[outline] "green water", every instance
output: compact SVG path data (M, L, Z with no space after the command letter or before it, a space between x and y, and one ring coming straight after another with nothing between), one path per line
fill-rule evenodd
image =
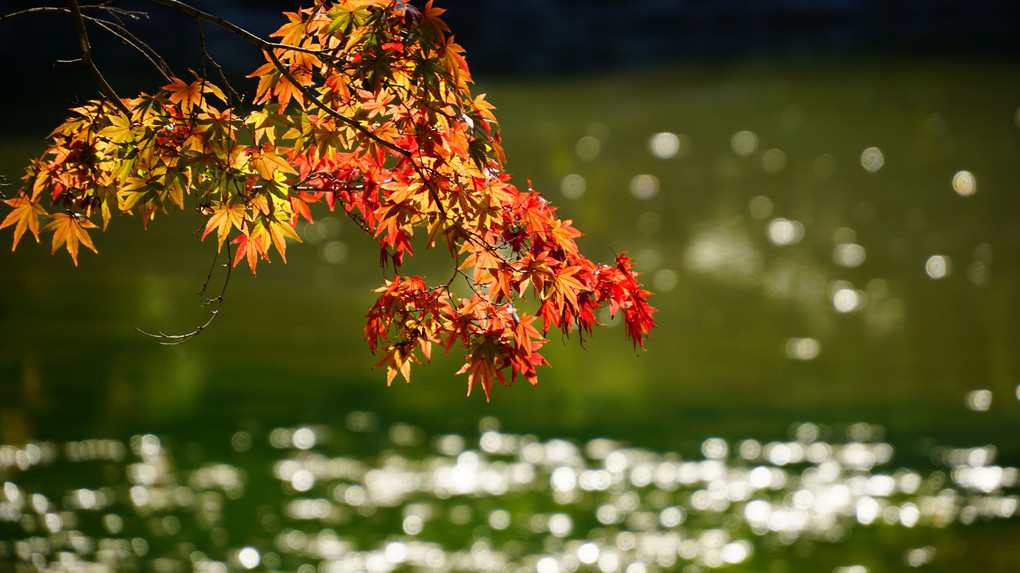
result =
M1020 73L1014 65L936 60L686 66L609 77L577 77L531 83L485 81L519 185L527 175L586 235L580 246L591 259L610 261L614 252L629 251L656 293L659 324L647 351L634 353L618 328L603 329L584 349L574 339L547 345L552 366L541 373L539 387L495 388L492 404L463 396L466 383L452 358L414 372L414 384L387 389L360 335L372 289L386 277L376 266L376 250L345 221L301 230L307 244L291 248L288 265L267 265L256 277L234 274L222 316L207 333L182 347L162 348L134 330L185 332L206 318L195 293L211 262L212 245L199 243L192 214L154 222L146 233L135 219L113 222L108 233L95 237L101 256L83 253L79 269L41 244L0 255L0 443L55 452L37 465L0 462L0 477L30 499L32 491L46 495L53 507L21 509L35 528L1 517L0 555L26 567L38 558L59 564L62 549L15 551L14 539L67 537L46 528L46 514L85 513L78 529L97 546L100 539L126 539L122 569L200 568L197 562L244 568L256 549L260 568L298 570L333 558L307 552L304 546L279 545L282 530L321 536L328 528L365 559L394 542L391 558L373 563L429 568L412 560L413 542L436 543L447 564L482 541L507 564L567 570L586 541L619 554L615 571L642 562L649 569L713 568L714 564L749 571L1017 570L1015 486L1006 470L1020 463ZM605 437L663 460L715 460L702 450L708 438L722 438L730 453L719 461L736 474L674 485L624 485L636 491L640 502L630 513L654 512L652 523L597 520L597 508L627 493L576 487L576 497L558 500L550 490L554 468L536 465L537 478L517 493L441 497L424 488L368 516L335 495L339 484L361 484L354 478L321 477L308 497L327 499L347 520L296 519L285 512L294 499L307 497L272 468L307 450L272 447L273 430L311 426L336 438L317 442L313 453L382 468L394 454L420 470L422 465L461 463L458 453L438 448L437 436L461 435L477 465L520 460L521 452L487 453L478 442L479 422L492 417L510 435L580 447ZM871 496L886 508L919 508L920 520L911 527L883 514L866 524L857 510L835 513L831 528L785 537L782 529L755 531L747 505L759 497L779 503L803 490L806 472L824 461L740 457L737 445L797 442L796 429L811 421L827 431L810 444L884 443L895 453L886 462L867 468L846 466L832 482L852 489L852 477L919 475L921 487ZM160 474L194 494L219 487L231 527L203 526L193 503L154 512L131 499L131 464L151 464L130 436L152 435L172 464ZM774 490L728 501L725 509L698 508L696 492L740 481L739 472L766 465L788 474L789 482ZM678 533L673 562L657 562L616 543L618 534ZM245 487L235 500L221 487L188 483L203 466L221 463L243 474ZM448 518L463 505L471 516L412 535L401 524L419 503ZM38 139L7 139L0 143L0 167L15 180L18 166L41 147ZM117 460L68 459L68 444L87 439L115 439ZM1007 468L990 492L953 479L955 467ZM927 498L954 491L954 516L940 523L921 511ZM84 509L66 500L76 490L110 488L110 506ZM571 529L563 537L530 526L529 516L567 514ZM374 433L350 429L350 412L374 412ZM492 529L492 511L503 508L521 529ZM579 471L603 466L605 459L585 455L564 461ZM392 424L405 424L419 437L406 444L392 439ZM706 551L730 548L733 564L705 561ZM944 452L984 451L970 466ZM679 553L683 540L704 538L701 552ZM683 524L661 516L670 506L684 511ZM123 527L112 532L103 515L119 515ZM238 449L230 437L246 434L252 446ZM853 436L853 428L870 427L868 436Z

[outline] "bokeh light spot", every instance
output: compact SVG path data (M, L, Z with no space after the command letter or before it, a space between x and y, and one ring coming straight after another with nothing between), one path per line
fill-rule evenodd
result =
M586 565L590 565L596 562L599 558L600 551L598 545L592 542L586 542L577 548L577 556L580 561Z
M294 473L290 480L292 486L296 491L303 492L310 490L315 485L315 476L308 469L300 469Z
M905 560L908 566L913 567L920 567L929 563L934 559L936 551L934 547L926 546L927 547L916 548L909 550L906 555Z
M941 255L932 255L925 261L925 272L931 279L935 280L944 278L948 276L951 270L949 257Z
M667 159L675 157L683 158L688 155L691 147L690 140L687 136L666 132L661 132L653 135L649 140L648 147L651 154L655 157L661 159Z
M769 240L774 244L778 246L788 245L797 243L803 238L804 232L803 226L799 221L788 220L784 218L776 218L771 220L768 226L767 232Z
M865 261L866 255L866 251L861 245L854 243L840 243L835 246L833 253L833 259L836 264L842 267L849 268L853 268L859 266Z
M590 135L586 135L578 140L575 146L575 153L580 160L586 162L591 162L598 158L601 150L601 144L597 138Z
M832 303L835 310L841 313L847 313L861 309L866 305L867 299L866 294L862 291L851 288L840 288L832 294Z
M962 170L955 174L952 181L952 185L955 192L961 196L968 196L972 195L976 192L977 188L976 180L972 173L968 171Z
M653 284L657 292L665 293L674 290L677 284L678 278L676 272L670 269L659 269L653 276Z
M319 254L322 261L331 265L339 265L346 261L349 253L347 245L341 241L335 240L331 240L322 244L319 250Z
M815 359L820 354L820 344L815 338L792 338L788 339L785 346L785 350L788 357L797 360L802 360L806 361Z
M560 569L559 565L555 558L547 556L537 560L536 568L537 573L559 573Z
M294 431L291 437L292 442L294 447L298 449L305 450L311 449L316 443L316 434L310 427L301 427Z
M561 193L568 199L575 200L581 198L584 194L586 190L586 182L583 176L576 174L569 174L562 179L561 186Z
M992 391L985 389L980 389L969 392L966 396L965 401L967 408L973 411L987 411L991 407L993 396Z
M753 198L749 201L748 208L752 217L757 220L764 220L770 216L773 210L773 202L766 196L761 195Z
M776 174L780 172L786 167L787 161L786 153L778 149L769 149L763 153L761 158L763 169L770 174Z
M884 165L885 160L884 155L880 149L876 147L869 147L862 152L860 160L862 166L867 172L874 173L880 170Z
M491 512L488 517L488 524L494 529L499 530L503 530L509 527L511 523L511 514L505 510L499 509Z
M640 200L645 200L650 199L658 194L660 186L659 181L654 175L644 174L640 174L631 179L630 185L630 191L633 196Z
M749 156L757 150L758 146L758 137L754 132L745 130L735 133L731 139L731 148L738 156L745 157Z
M245 547L238 551L237 558L238 563L243 567L247 569L253 569L259 564L260 560L259 552L253 547Z

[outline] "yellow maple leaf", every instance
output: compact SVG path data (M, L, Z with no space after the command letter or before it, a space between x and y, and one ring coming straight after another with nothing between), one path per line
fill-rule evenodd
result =
M94 252L98 253L85 229L98 227L86 218L77 214L58 213L49 216L53 219L42 231L54 231L51 254L55 253L60 246L64 244L76 267L78 264L77 257L80 243Z
M12 248L13 252L25 231L30 229L38 244L39 240L39 216L47 216L48 214L38 202L33 202L24 192L20 196L3 202L14 208L0 224L0 229L16 224Z

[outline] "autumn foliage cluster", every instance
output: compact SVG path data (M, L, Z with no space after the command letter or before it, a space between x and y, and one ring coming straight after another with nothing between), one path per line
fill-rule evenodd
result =
M420 10L398 0L316 0L313 6L289 14L266 53L266 62L251 75L259 80L254 103L245 107L205 77L174 79L153 93L119 101L96 100L71 110L71 116L53 132L49 148L28 166L21 192L4 202L12 208L1 225L14 227L14 247L25 233L51 232L53 251L64 247L76 264L81 246L96 251L89 231L107 226L114 215L134 214L144 223L170 210L195 210L207 217L203 237L214 234L219 247L232 253L234 266L243 261L252 271L276 253L285 261L288 240L300 241L294 227L301 218L313 223L312 205L319 204L342 212L379 243L383 263L397 270L368 312L365 337L391 382L399 374L409 381L411 364L430 360L434 348L463 347L469 391L480 384L488 399L494 380L509 385L520 375L534 385L546 334L553 327L584 340L598 323L596 311L603 307L624 319L628 339L641 346L654 324L647 296L624 254L612 265L594 264L577 251L578 231L533 189L521 190L510 183L493 108L481 95L471 95L471 75L462 51L431 1ZM399 274L402 263L416 249L447 249L452 260L452 277L438 284Z

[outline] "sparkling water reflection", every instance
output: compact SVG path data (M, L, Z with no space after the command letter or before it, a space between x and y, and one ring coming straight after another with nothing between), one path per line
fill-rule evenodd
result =
M359 411L348 417L347 429L312 426L277 428L261 436L243 430L227 439L234 464L204 459L194 444L172 449L157 435L134 436L127 442L104 440L0 446L0 556L16 571L102 571L146 568L156 571L288 570L302 573L387 572L399 569L439 571L640 572L679 569L700 572L749 562L761 548L844 541L854 530L873 526L936 529L1014 517L1017 511L1017 468L995 465L995 447L934 448L930 456L936 467L924 470L894 467L894 447L880 439L884 429L859 422L842 431L809 423L795 427L788 441L705 439L698 459L627 446L605 438L583 443L502 432L494 419L484 419L476 436L442 435L427 440L422 431L404 423L387 427L379 452L357 457L343 451L353 436L379 432L376 416ZM903 562L916 568L940 559L938 546L904 547ZM862 564L845 564L835 571L868 571Z

